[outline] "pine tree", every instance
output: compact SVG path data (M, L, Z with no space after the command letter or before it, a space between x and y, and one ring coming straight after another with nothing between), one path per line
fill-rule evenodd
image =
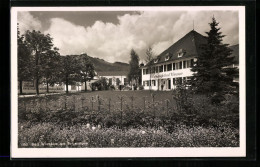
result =
M130 55L131 55L131 59L129 63L130 65L130 70L128 74L128 80L131 81L131 82L133 86L133 82L136 86L137 85L141 77L141 70L139 68L139 57L137 53L132 49Z
M224 36L218 27L218 23L213 16L211 24L209 23L211 30L205 34L209 35L207 37L207 43L201 46L202 52L197 58L195 64L191 70L194 72L194 76L192 80L192 88L196 91L210 96L215 98L215 102L219 102L223 99L223 95L228 91L230 91L233 86L233 79L238 73L238 69L231 67L234 63L234 57L231 57L232 50L228 46L228 44L223 44L222 39Z

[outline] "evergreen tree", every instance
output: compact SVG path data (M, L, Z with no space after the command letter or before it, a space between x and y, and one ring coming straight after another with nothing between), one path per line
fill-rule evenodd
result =
M146 51L146 65L147 65L150 76L149 83L149 90L151 90L151 79L152 69L152 65L151 61L153 60L154 56L151 46L150 48L150 45Z
M218 24L213 16L211 24L209 23L211 29L207 34L207 43L201 46L202 52L197 58L194 67L193 65L192 71L195 72L191 83L192 87L196 91L210 96L214 98L213 102L219 102L223 99L223 95L228 91L230 91L233 85L233 79L238 73L238 69L231 67L234 63L234 57L231 57L232 50L228 46L228 44L223 44L221 39L225 36L219 31Z
M139 57L137 53L132 49L130 55L131 55L131 59L129 63L130 65L130 69L128 75L128 80L131 81L131 82L133 86L133 82L137 87L137 83L138 84L141 77L141 70L139 68Z

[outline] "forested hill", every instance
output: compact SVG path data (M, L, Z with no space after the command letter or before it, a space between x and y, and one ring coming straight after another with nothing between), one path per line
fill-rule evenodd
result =
M110 63L102 59L96 58L94 58L90 56L88 56L91 61L94 65L95 69L97 72L104 71L128 71L129 69L129 64L120 62Z

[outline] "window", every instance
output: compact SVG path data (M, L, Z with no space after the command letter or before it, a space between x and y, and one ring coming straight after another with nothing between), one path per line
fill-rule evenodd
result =
M174 62L173 65L172 69L175 70L176 69L175 64Z
M182 57L183 55L183 53L178 53L178 58Z
M172 69L172 64L168 64L167 67L167 71L171 71Z
M173 85L177 84L176 83L176 81L174 77L173 79Z
M128 78L124 78L124 85L127 85L128 83Z
M190 66L193 67L194 65L194 59L191 59L191 63Z
M143 75L147 74L146 73L146 69L143 69Z
M159 66L156 66L155 69L155 73L158 73L159 69Z
M156 86L156 84L155 80L152 80L152 86Z
M143 86L145 86L145 81L143 81Z
M186 77L183 77L183 83L186 83Z
M167 67L168 66L164 65L164 71L167 71Z
M178 58L183 56L186 52L184 49L180 49L177 53L178 54Z
M169 60L169 56L168 54L165 58L165 61Z
M109 78L109 85L112 85L112 78Z
M121 82L119 78L116 78L116 84L117 86L120 85L120 81Z
M149 74L149 70L147 68L146 70L146 74Z
M179 62L179 69L182 69L182 62Z
M155 67L152 67L152 73L155 73Z
M163 65L162 65L160 66L159 67L159 72L163 72Z
M190 62L192 61L188 60L186 61L187 65L187 69L188 68L192 67L190 65L191 63Z
M186 61L183 61L183 67L185 70L186 66Z
M150 83L150 81L147 81L147 86L151 86Z

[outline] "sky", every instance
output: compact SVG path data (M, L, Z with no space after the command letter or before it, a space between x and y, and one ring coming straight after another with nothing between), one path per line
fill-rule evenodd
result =
M60 55L65 55L87 53L89 56L101 58L109 62L124 62L128 63L130 60L130 52L133 48L140 57L140 61L145 63L145 52L149 46L153 49L154 55L158 55L193 29L193 21L194 23L194 30L203 35L210 29L209 24L213 15L219 24L222 34L227 36L223 37L223 42L231 45L238 44L239 40L239 20L237 11L29 11L20 11L17 16L20 32L23 33L27 30L38 30L45 34L49 34L53 39L54 46L59 48Z

